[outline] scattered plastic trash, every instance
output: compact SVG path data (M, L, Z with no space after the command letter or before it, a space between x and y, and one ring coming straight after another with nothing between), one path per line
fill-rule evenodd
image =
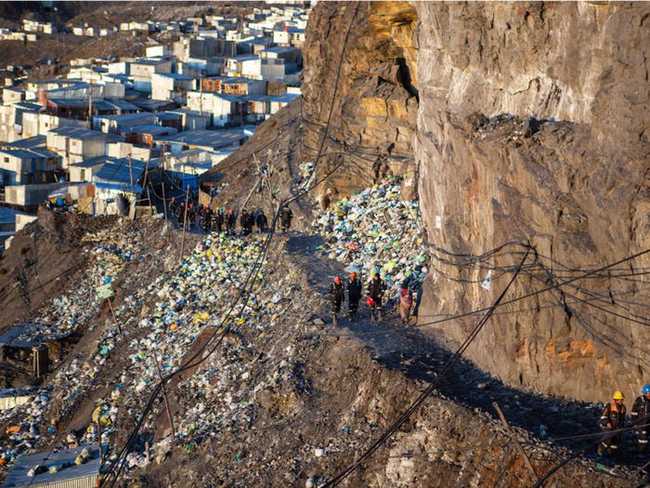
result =
M322 250L329 257L346 264L345 272L357 272L365 280L369 280L373 271L378 271L388 286L396 292L405 281L414 289L425 279L428 254L424 246L418 222L418 203L413 201L403 201L400 197L400 186L398 181L390 180L362 191L357 194L336 203L331 210L324 212L314 223L315 230L324 236L325 244Z

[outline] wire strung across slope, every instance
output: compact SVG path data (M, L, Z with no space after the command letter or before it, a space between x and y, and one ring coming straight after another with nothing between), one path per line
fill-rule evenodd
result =
M621 259L611 264L590 270L580 275L551 285L506 301L502 301L504 293L500 295L497 301L491 306L435 321L419 325L427 325L449 321L485 312L487 313L479 322L468 339L473 339L484 324L484 318L491 316L496 308L509 304L518 302L549 291L557 289L593 275L597 274L650 253L650 249L645 250ZM336 486L348 476L369 457L385 442L393 435L397 428L401 425L435 388L430 386L420 396L404 414L366 451L355 462L339 473L331 480L326 483L323 488ZM524 258L516 270L505 291L510 287L514 278L521 272L532 246L518 243L527 249ZM484 254L493 254L495 250L502 249L503 245ZM464 351L470 344L466 341L461 347L465 346ZM443 368L442 377L449 369Z
M388 427L380 437L360 456L355 461L324 484L322 488L330 488L338 485L387 441L392 437L395 432L399 429L435 390L441 379L445 377L454 365L461 357L487 323L495 310L499 305L518 276L530 253L527 252L515 272L506 286L492 305L478 322L469 335L443 367L436 381L432 382L404 412L400 416L392 425Z
M650 249L647 249L621 259L609 265L606 265L586 272L581 275L565 280L561 281L555 285L550 285L538 290L533 291L503 302L499 306L504 306L531 298L537 296L553 289L559 288L583 279L585 279L614 267L627 262L632 261L640 257L650 253ZM490 307L481 308L462 313L449 317L419 324L421 326L430 325L434 325L471 316L488 311Z

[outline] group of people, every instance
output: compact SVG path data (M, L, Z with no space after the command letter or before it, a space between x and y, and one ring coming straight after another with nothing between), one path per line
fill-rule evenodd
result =
M231 208L226 209L222 208L214 210L208 205L195 203L191 200L179 202L172 198L169 205L170 214L175 218L179 225L191 230L196 226L206 233L215 232L220 233L224 232L230 235L235 235L237 231L236 227L239 216L240 235L250 235L256 228L259 233L265 233L268 229L268 219L261 207L251 211L243 209L239 215ZM293 213L289 207L283 207L280 212L280 226L283 232L287 232L291 227Z
M335 276L329 290L333 309L333 314L335 321L340 313L347 294L348 312L350 320L356 320L362 296L363 287L357 272L352 271L345 283L339 275ZM367 288L366 303L369 309L371 320L376 321L381 321L384 302L384 295L388 288L378 272L374 272ZM414 300L413 293L408 283L403 283L400 288L399 299L399 311L402 324L408 325L412 312L418 313L414 308Z
M610 434L605 436L598 446L598 455L608 454L616 458L622 439L623 430L627 421L631 422L631 426L635 433L638 450L642 453L647 452L648 442L648 424L650 424L650 384L647 384L642 387L640 396L636 398L629 416L627 416L627 410L624 404L624 397L621 391L615 391L610 402L605 407L601 415L599 422L602 431Z

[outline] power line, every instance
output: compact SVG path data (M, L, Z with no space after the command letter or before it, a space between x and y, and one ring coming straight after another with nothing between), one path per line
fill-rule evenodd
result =
M499 306L503 306L518 302L544 293L553 289L559 288L602 272L626 262L628 262L650 253L650 249L645 250L621 259L609 265L604 266L586 272L579 276L562 281L555 285L547 286L543 288L514 298L503 302ZM453 316L420 324L420 326L429 325L434 325L449 321L467 317L485 312L491 307L483 307L483 308L461 313Z
M443 367L436 381L432 382L404 412L400 416L392 425L388 427L380 437L360 456L350 465L336 475L323 486L323 488L330 488L338 485L387 441L391 438L394 433L399 429L435 390L440 381L451 369L464 353L487 323L495 310L499 305L518 276L530 253L526 253L524 257L508 283L493 304L488 309L485 314L478 322L470 334Z

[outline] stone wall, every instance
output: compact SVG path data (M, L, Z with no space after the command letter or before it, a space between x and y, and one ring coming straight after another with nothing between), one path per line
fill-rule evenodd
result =
M481 3L457 4L421 2L416 4L419 20L417 68L419 107L415 153L420 174L419 193L428 240L434 246L462 255L480 255L508 241L530 242L537 252L506 297L512 298L580 274L580 270L603 266L650 247L650 179L649 109L650 7L646 4L563 3ZM649 285L645 276L584 279L560 292L554 291L502 308L470 349L469 355L482 367L516 385L587 400L603 400L619 387L631 397L644 382L650 382L649 329L646 323ZM451 314L490 305L506 284L510 273L500 274L501 267L514 265L522 259L523 247L511 244L496 256L470 266L467 259L435 252L419 323L435 322L435 314ZM472 320L426 326L458 342L465 337ZM613 275L640 271L650 266L650 254L615 268ZM490 289L479 286L493 266ZM638 323L620 317L633 317Z
M317 153L324 135L333 98L335 101L323 156L318 165L320 176L340 166L341 170L328 180L321 192L328 192L332 198L363 188L385 174L413 174L412 144L417 114L414 32L416 25L416 14L413 6L407 2L319 2L311 13L304 52L303 116L306 120L305 146L312 159ZM342 58L341 73L337 84L337 71Z

